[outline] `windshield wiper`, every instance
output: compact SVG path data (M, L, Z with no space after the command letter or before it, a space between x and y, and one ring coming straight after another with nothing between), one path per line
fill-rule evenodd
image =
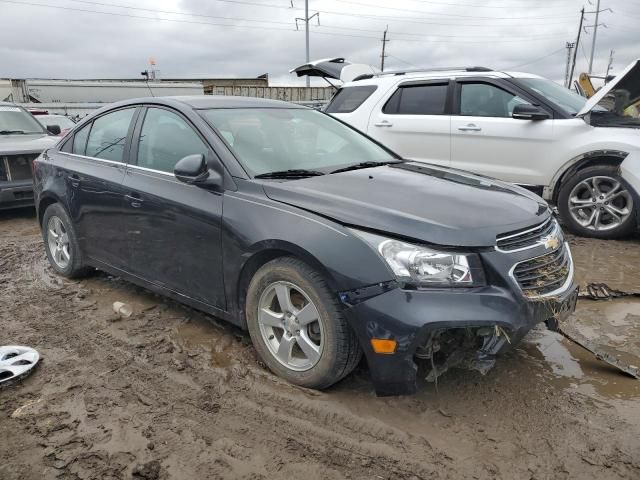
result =
M287 169L289 170L276 171L255 175L254 178L263 179L269 179L304 178L314 176L320 176L326 174L323 172L314 170L300 169Z
M390 161L368 161L362 162L338 169L334 170L330 172L331 174L344 172L361 169L377 167L386 165L390 164L401 163L404 161L400 160L392 160Z
M0 130L0 135L17 134L26 134L27 132L23 130Z

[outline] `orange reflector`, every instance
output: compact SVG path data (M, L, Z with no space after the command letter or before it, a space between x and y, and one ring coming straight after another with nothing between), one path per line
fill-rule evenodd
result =
M392 354L396 351L397 344L396 340L390 339L380 339L372 338L371 343L375 353L382 354Z

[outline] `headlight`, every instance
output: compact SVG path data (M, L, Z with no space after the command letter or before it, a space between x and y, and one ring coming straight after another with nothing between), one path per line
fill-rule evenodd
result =
M485 285L484 272L479 258L477 254L447 252L434 250L420 245L416 245L370 233L352 229L351 231L375 249L385 261L399 280L414 285L424 287L465 287Z

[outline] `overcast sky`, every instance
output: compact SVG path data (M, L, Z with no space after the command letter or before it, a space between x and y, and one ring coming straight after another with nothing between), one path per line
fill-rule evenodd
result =
M295 18L304 16L304 0L275 0L0 0L0 78L137 78L153 56L163 77L254 77L268 72L273 84L293 85L302 82L287 71L305 61L304 25L296 32ZM576 39L580 8L592 11L596 7L580 0L330 0L309 0L309 15L319 12L319 27L315 17L311 24L311 59L341 56L353 62L379 65L382 33L388 24L387 69L426 66L478 65L537 73L561 81L564 76L566 54L565 43ZM619 71L632 60L640 57L640 0L601 0L601 9L612 8L600 14L600 22L607 25L598 29L593 73L605 73L610 49L615 50L613 72ZM594 29L588 28L577 54L577 72L585 71ZM585 25L593 24L594 15L586 15Z

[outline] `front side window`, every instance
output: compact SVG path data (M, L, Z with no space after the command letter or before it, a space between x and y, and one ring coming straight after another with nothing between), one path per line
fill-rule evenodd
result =
M542 78L519 78L514 80L554 103L572 115L577 114L583 107L587 99L568 89L550 80Z
M0 105L0 134L43 134L47 132L44 129L32 115L21 107L10 105Z
M192 128L178 115L165 109L155 108L149 108L145 116L140 136L137 160L138 166L155 170L172 173L175 165L180 159L193 154L207 154L208 148Z
M383 108L383 113L390 114L413 115L443 115L445 111L448 84L430 84L428 85L419 85L401 86L392 96Z
M525 104L530 103L518 96L492 85L484 83L463 83L461 86L460 109L460 115L467 116L496 117L511 117L514 107L519 104Z
M85 155L85 151L88 137L91 127L91 122L82 128L74 134L73 142L72 153L80 155Z
M394 156L365 136L327 115L311 109L297 108L259 108L241 109L210 109L202 112L204 117L221 135L227 142L248 171L254 175L291 169L328 170L366 161L383 162L396 160Z
M109 113L98 118L94 121L89 136L86 148L86 155L92 157L104 159L119 162L124 162L124 148L130 124L136 108L129 108Z
M325 110L328 113L350 113L356 110L377 89L375 85L344 87L339 90L328 105Z

